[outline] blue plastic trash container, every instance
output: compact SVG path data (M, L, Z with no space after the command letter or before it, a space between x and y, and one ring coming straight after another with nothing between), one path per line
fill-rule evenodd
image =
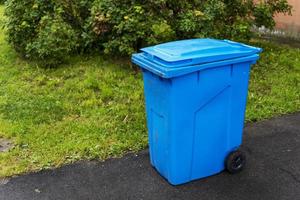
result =
M241 162L241 157L234 158L233 152L241 146L247 95L250 66L258 60L261 49L243 44L225 40L203 39L193 39L167 43L142 49L142 53L134 54L131 61L142 68L143 72L149 140L151 163L161 175L174 185L182 184L197 179L213 175L222 171L226 168L226 160L229 154L234 161Z

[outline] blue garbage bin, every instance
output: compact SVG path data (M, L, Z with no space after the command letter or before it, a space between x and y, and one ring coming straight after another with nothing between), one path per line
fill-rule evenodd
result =
M242 137L249 79L250 68L258 59L262 49L227 40L203 39L193 39L166 43L141 49L141 53L132 55L132 61L142 68L144 83L150 155L151 163L161 175L174 185L182 184L197 179L213 175L231 167L232 172L239 171L243 166L245 157L238 150L242 142Z

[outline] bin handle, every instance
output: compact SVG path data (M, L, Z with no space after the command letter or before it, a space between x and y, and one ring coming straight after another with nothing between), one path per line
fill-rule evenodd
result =
M238 46L245 47L253 49L260 51L258 52L261 53L262 52L262 48L255 47L248 45L236 42L230 40L226 40L226 39L222 41Z

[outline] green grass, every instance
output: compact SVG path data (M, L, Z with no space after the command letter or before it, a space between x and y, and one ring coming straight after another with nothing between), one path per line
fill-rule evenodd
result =
M300 111L300 49L291 48L287 46L280 46L277 44L260 41L256 41L251 44L262 47L264 50L258 63L259 64L254 65L252 69L250 83L246 119L249 121L256 121L269 118L280 115Z
M82 159L105 159L112 157L121 156L130 151L137 151L147 147L147 135L145 121L142 78L140 74L130 68L126 63L98 56L78 56L71 59L69 63L62 66L57 69L44 69L20 59L6 41L5 41L3 29L0 33L0 136L13 140L15 147L7 153L0 153L0 178L38 170L56 167ZM259 64L254 66L252 71L247 116L247 121L257 121L275 116L300 110L300 50L286 47L280 47L271 43L258 41L252 43L265 49ZM4 8L0 7L0 19Z
M139 150L147 147L147 134L145 130L145 124L143 94L143 86L141 78L141 74L129 68L127 64L120 62L113 62L100 56L78 57L73 58L70 63L57 69L41 69L20 59L6 42L5 43L3 30L0 34L0 137L11 138L14 142L15 148L7 153L0 153L0 177L9 176L26 172L55 167L81 159L104 159L115 156L120 156L126 152Z

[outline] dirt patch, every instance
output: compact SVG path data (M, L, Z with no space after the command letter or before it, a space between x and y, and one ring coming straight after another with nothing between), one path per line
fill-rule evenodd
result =
M0 179L0 187L1 185L5 185L10 181L7 179Z
M9 139L0 138L0 153L2 152L6 152L13 148L13 145L12 141L8 140Z

